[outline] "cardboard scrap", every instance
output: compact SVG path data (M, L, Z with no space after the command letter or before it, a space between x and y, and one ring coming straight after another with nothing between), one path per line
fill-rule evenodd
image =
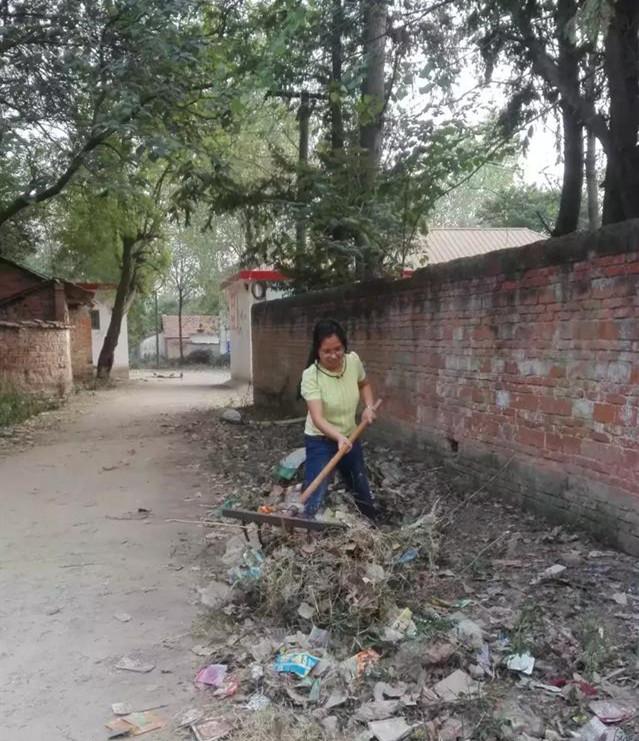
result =
M327 710L337 707L346 703L349 697L347 693L334 690L330 695L325 703L324 708Z
M512 671L516 671L528 675L532 675L535 663L535 658L530 653L526 652L525 653L515 654L508 656L506 662L507 668Z
M633 716L634 712L613 702L607 701L594 701L589 704L590 709L603 723L608 724L621 723L627 720Z
M154 664L135 659L131 657L125 656L115 665L117 669L141 673L147 673L151 671L155 668Z
M613 728L609 728L596 717L591 719L588 723L580 728L578 737L580 741L615 741L619 738L618 733L619 729Z
M224 738L230 734L233 729L232 725L226 719L216 719L210 718L198 723L191 725L191 729L197 741L217 741Z
M307 620L311 620L315 614L315 608L306 602L302 602L298 609L298 613L302 618Z
M366 722L386 719L392 717L397 711L400 705L399 700L384 700L365 703L359 707L354 716L356 720Z
M463 671L458 669L447 677L442 680L433 687L434 692L443 700L453 702L457 700L463 695L472 695L478 692L480 685L470 677L470 675Z
M400 741L408 736L413 730L412 726L408 725L404 718L392 718L392 719L369 722L368 726L369 730L378 741Z
M152 731L161 730L167 723L166 719L151 711L145 711L141 712L135 712L125 716L115 719L105 725L112 733L109 737L125 736L129 735L136 736Z

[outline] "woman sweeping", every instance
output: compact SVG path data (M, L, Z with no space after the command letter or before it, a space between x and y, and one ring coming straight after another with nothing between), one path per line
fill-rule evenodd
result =
M374 520L377 513L366 474L361 444L357 441L352 445L348 438L356 427L356 412L361 397L365 407L361 419L369 424L375 421L373 394L362 363L357 354L348 350L346 333L338 323L332 320L321 320L314 327L312 346L307 367L302 376L301 393L307 404L308 410L305 431L306 460L304 490L313 480L339 449L348 451L338 464L338 468L348 488L354 493L355 502L362 514ZM323 502L328 486L328 481L324 481L305 503L304 516L313 518Z

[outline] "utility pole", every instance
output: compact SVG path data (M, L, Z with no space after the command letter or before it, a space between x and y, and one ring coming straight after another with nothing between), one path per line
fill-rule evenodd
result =
M155 325L156 347L156 368L159 369L160 367L160 357L159 334L159 319L158 298L157 289L154 292L155 316Z
M309 92L306 90L302 90L300 98L300 106L298 110L299 132L298 159L297 195L299 203L303 203L304 199L305 181L306 174L303 170L308 165L309 151L309 123L311 112ZM301 264L304 258L306 243L306 231L305 220L303 216L299 216L296 225L296 254L297 261Z

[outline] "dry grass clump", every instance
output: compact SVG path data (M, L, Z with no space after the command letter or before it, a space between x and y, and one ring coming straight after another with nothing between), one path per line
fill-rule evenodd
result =
M231 738L238 741L323 741L325 736L320 726L301 713L296 713L280 706L276 707L272 706L260 711L242 716L241 725L232 733Z
M434 564L438 547L437 524L437 506L413 523L400 529L386 532L362 523L303 547L285 542L270 552L265 561L259 585L258 608L263 614L283 619L290 625L299 621L297 610L301 603L306 603L314 609L313 623L319 627L330 628L332 635L358 637L380 626L396 607L403 591L411 588L404 575L406 570L399 559L412 548L418 551L417 557Z

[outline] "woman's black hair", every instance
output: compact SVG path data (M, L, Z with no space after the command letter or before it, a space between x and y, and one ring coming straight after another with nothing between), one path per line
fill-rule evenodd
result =
M344 329L337 321L330 319L318 320L314 327L311 347L305 369L316 363L319 359L319 349L322 343L325 339L334 335L338 337L344 348L347 353L348 346L346 333ZM301 380L298 385L297 398L302 400L301 385Z
M316 323L313 331L312 344L306 366L307 368L319 360L319 349L323 341L329 337L333 336L337 336L344 348L345 353L348 349L347 337L345 330L337 321L330 319L323 319Z

